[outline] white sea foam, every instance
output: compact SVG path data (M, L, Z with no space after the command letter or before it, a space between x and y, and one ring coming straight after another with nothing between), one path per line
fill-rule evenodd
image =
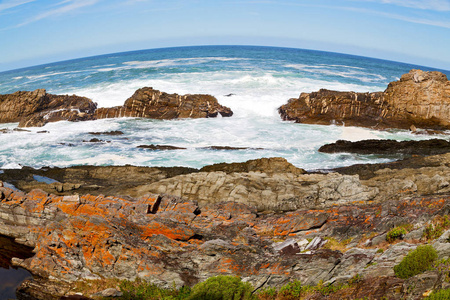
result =
M363 71L365 69L359 68L349 68L348 66L332 65L324 65L316 66L312 65L296 64L286 64L285 67L287 68L291 68L311 73L333 76L337 76L345 78L356 79L365 82L369 83L374 82L385 81L388 79L381 75ZM349 70L344 71L333 68L329 68L333 66L336 67L344 67Z
M83 70L76 70L76 71L58 72L54 72L37 75L32 75L26 76L27 79L34 80L42 79L48 77L56 76L60 75L73 74L84 72Z
M342 128L342 132L340 136L340 139L344 140L353 141L358 141L368 139L382 139L376 135L375 131L363 128L355 127L349 127L345 126Z

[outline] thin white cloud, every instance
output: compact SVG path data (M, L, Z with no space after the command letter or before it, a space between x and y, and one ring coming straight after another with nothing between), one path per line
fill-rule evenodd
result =
M35 1L36 0L12 0L8 1L4 1L1 3L0 4L0 12L5 10L19 6L25 4Z
M429 19L416 17L412 16L408 16L380 11L361 8L347 7L337 7L335 8L362 13L366 13L388 18L407 22L432 26L440 27L450 29L450 21L444 21L436 19Z
M424 10L441 11L450 11L450 0L366 0L364 1L376 2L384 4L390 4L403 7L418 9Z
M101 0L66 0L59 3L58 4L59 7L54 9L48 10L33 17L17 25L16 27L20 27L49 17L55 16L62 15L87 6L91 6L99 2ZM67 5L60 6L64 4Z

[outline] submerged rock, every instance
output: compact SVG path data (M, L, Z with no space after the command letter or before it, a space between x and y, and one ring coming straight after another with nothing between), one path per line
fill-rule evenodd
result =
M139 148L153 150L184 150L187 148L173 146L169 145L156 145L152 144L150 145L140 145L136 147Z
M436 71L426 72L419 70L412 70L408 73L403 75L399 81L391 82L384 92L364 93L331 91L322 89L317 92L307 93L302 93L298 99L290 99L288 103L279 108L279 112L283 120L292 120L300 123L317 124L344 124L348 126L360 126L378 129L393 128L409 129L414 127L441 130L450 128L450 121L448 117L450 113L450 82L444 74Z

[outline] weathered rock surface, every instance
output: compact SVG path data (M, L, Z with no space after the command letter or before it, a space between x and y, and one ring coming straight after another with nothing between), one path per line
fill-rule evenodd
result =
M139 117L159 119L194 118L203 118L216 117L219 113L225 117L232 116L233 112L227 107L220 105L215 97L208 95L185 95L169 94L148 87L137 90L122 106L110 108L97 108L97 104L87 98L74 95L56 95L48 94L43 88L31 92L21 91L11 94L0 95L0 123L19 122L19 127L36 127L43 126L47 123L64 120L73 121L79 121L121 117ZM111 134L118 134L116 131Z
M342 140L338 140L337 142L325 145L319 148L319 152L330 153L338 153L342 152L362 154L375 154L394 155L398 154L415 155L433 155L446 153L450 152L450 142L442 139L436 139L416 141L406 141L384 140L373 140L365 140L353 142Z
M290 99L288 103L279 108L279 112L283 120L292 120L300 123L317 124L344 124L348 126L361 126L379 129L392 128L399 128L408 129L412 126L419 128L435 129L437 130L450 129L450 82L445 75L439 72L426 72L419 70L412 70L408 73L403 75L399 81L391 82L384 92L364 93L329 91L321 88L318 92L302 93L298 99Z
M27 194L13 191L3 187L0 191L0 233L13 237L19 242L34 247L35 256L27 259L14 259L12 263L27 269L43 278L65 282L71 282L82 279L107 278L112 277L126 279L140 278L166 287L186 285L192 285L209 277L221 274L236 274L253 284L256 288L263 286L278 286L294 279L314 285L321 281L337 282L359 273L364 278L392 275L392 268L415 245L406 243L397 244L382 253L372 249L354 249L344 253L339 251L321 248L301 253L296 241L316 236L360 239L364 234L386 231L393 226L407 222L418 222L424 218L449 212L450 195L446 195L415 198L378 204L338 206L320 210L299 210L283 214L258 215L254 209L246 205L230 202L217 203L200 208L196 202L168 196L152 195L137 199L97 196L55 196L36 189ZM288 239L295 239L289 244L292 248L289 252L273 246L273 239ZM437 248L441 257L449 257L450 247Z
M144 191L148 192L168 194L191 200L196 200L202 205L224 201L231 201L257 207L258 211L290 211L302 208L323 207L360 201L369 201L374 199L378 192L377 188L370 188L361 184L357 176L330 174L325 175L321 174L295 175L288 173L281 173L270 176L265 173L258 172L234 173L228 174L221 171L215 172L202 172L182 175L156 182L143 187Z
M0 123L19 122L19 127L42 126L49 122L64 120L75 121L89 120L93 119L93 114L97 107L97 105L89 99L84 97L64 95L57 95L47 94L44 89L39 89L32 92L17 92L12 94L0 95Z
M95 113L95 119L123 117L139 117L157 119L195 118L202 118L217 117L219 113L225 117L232 116L233 112L227 107L220 105L215 97L208 95L202 95L198 94L192 95L181 95L164 93L149 87L145 87L138 90L121 106L110 108L99 108Z

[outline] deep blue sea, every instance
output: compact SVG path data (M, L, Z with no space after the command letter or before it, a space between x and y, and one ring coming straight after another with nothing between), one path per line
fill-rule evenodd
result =
M433 70L429 68L388 61L334 53L287 48L245 46L202 46L157 49L111 54L60 62L0 73L0 93L12 93L19 90L31 90L42 88L53 94L73 94L89 97L101 107L119 106L138 89L147 86L169 93L187 94L199 93L212 94L222 104L230 107L235 112L231 118L192 119L166 121L134 118L126 118L81 122L60 122L48 124L42 128L30 128L31 132L15 132L0 134L0 168L19 168L23 166L41 167L45 166L98 165L185 166L198 168L209 164L221 162L239 162L257 158L281 156L297 166L309 170L324 169L366 162L383 162L393 158L388 157L341 154L321 154L316 151L321 145L341 139L356 140L370 138L385 138L401 140L431 138L424 136L415 136L406 131L378 131L352 127L307 125L281 121L276 109L302 92L311 92L322 88L344 91L371 92L384 90L389 82L397 80L411 69ZM82 141L94 138L88 132L98 132L117 130L125 132L123 136L100 136L106 143L87 143ZM154 144L180 146L189 149L172 151L150 151L136 147L145 144ZM233 151L203 149L209 146L225 146L263 148ZM0 128L15 128L15 124L0 124ZM43 130L48 133L36 133Z

